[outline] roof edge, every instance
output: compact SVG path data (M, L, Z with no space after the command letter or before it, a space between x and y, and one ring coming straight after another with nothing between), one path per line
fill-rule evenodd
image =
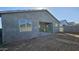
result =
M19 13L26 12L30 12L41 11L46 11L47 12L53 17L60 23L59 19L58 21L57 18L52 15L48 10L44 9L40 10L12 10L4 11L0 11L0 14L4 14L11 13L17 13L21 12Z
M47 10L44 11L46 11L53 17L60 23L60 21L54 16Z
M23 12L27 12L38 11L45 11L45 9L41 9L43 10L10 10L4 11L0 11L0 14L12 13L16 13Z

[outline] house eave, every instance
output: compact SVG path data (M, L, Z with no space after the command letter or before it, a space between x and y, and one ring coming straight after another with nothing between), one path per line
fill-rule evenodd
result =
M54 16L47 10L44 11L46 11L55 19L57 19L55 20L59 23L61 22Z
M4 14L13 13L20 13L27 12L31 12L42 11L46 11L44 10L10 10L8 11L0 11L0 14Z
M4 11L0 11L0 18L2 14L7 14L14 13L18 13L31 12L42 11L46 11L46 12L50 14L48 15L50 15L55 19L56 19L59 24L61 22L48 11L48 10L43 9L41 10L14 10Z

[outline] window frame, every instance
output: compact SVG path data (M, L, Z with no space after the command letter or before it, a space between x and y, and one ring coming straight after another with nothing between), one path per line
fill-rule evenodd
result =
M19 27L19 31L22 32L31 32L32 30L32 20L28 19L19 19L18 21ZM22 25L25 24L25 28L27 28L26 30L22 30L21 28L21 24ZM28 30L28 28L27 24L29 23L31 26L31 30ZM22 24L20 22L22 21L26 21L26 22ZM26 27L26 26L27 26L27 27Z

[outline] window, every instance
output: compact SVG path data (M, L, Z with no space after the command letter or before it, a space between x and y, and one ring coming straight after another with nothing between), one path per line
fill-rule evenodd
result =
M55 22L53 23L54 27L58 27L59 26L58 23Z
M42 32L52 32L52 25L51 27L52 23L50 23L40 22L39 25L39 31Z
M32 31L32 21L28 19L23 19L19 20L19 26L20 32L23 32L28 31L26 32Z
M55 27L58 27L58 25L59 24L55 23Z

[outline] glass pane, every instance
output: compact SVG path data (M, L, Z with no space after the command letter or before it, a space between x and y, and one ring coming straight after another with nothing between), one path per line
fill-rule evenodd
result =
M39 28L40 26L39 31L42 32L52 32L52 25L51 27L52 23L50 23L40 22L39 25L40 25Z
M20 31L20 32L27 31L32 31L32 21L30 20L25 19L21 19L20 21L19 19Z

